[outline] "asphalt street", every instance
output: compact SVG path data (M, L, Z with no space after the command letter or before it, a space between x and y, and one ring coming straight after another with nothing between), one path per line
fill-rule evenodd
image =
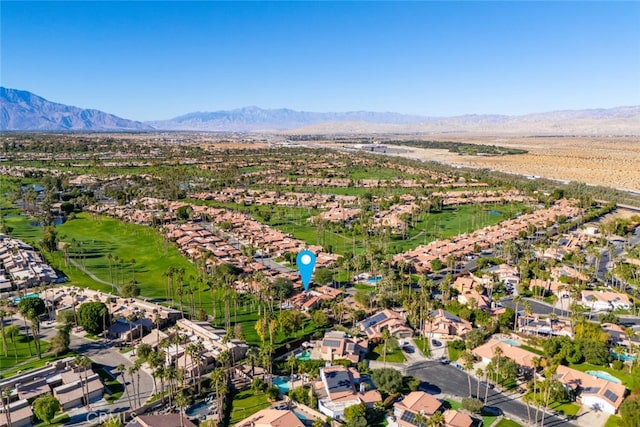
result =
M414 376L422 381L421 389L433 395L441 394L454 396L461 399L469 395L468 375L463 371L449 364L445 365L437 361L422 361L409 366L403 371L407 375ZM508 416L514 420L526 425L528 421L527 405L517 399L520 395L511 392L501 393L489 388L487 406L498 407ZM572 425L566 418L554 415L546 414L544 424L550 427ZM478 381L471 376L472 394L477 394ZM486 388L481 381L480 398L483 400ZM535 415L535 408L531 408L532 422ZM537 417L542 418L542 410Z

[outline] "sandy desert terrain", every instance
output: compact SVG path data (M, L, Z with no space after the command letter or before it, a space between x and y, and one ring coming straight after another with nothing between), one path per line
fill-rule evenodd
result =
M597 138L563 137L546 137L496 138L484 137L447 137L446 140L479 144L496 145L526 149L529 153L522 155L514 155L495 157L462 156L443 150L412 149L410 153L400 154L403 156L423 160L432 160L456 165L485 168L524 175L539 176L552 179L584 182L588 184L608 186L620 189L640 191L640 138L634 137Z

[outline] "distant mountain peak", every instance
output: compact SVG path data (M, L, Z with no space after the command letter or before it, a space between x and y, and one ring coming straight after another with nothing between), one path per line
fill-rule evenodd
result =
M130 130L137 131L152 130L152 127L141 122L124 119L117 116L93 109L85 109L49 101L33 93L22 90L0 87L0 130L7 131L117 131Z

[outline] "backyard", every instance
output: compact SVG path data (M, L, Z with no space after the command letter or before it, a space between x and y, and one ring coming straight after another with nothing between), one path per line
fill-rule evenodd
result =
M231 426L262 409L266 408L270 405L268 401L265 393L259 392L257 393L252 390L246 390L235 394L231 403L230 424Z

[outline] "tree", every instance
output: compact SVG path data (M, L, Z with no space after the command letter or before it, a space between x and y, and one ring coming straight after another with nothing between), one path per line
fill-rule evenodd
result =
M485 339L485 333L481 329L475 328L468 332L465 338L466 347L468 350L472 350L477 347L483 344Z
M44 301L40 298L24 298L26 299L21 299L18 305L18 309L22 316L30 321L32 333L38 357L41 358L41 354L39 342L39 336L40 316L46 312L46 307ZM30 344L29 347L31 350Z
M640 401L633 399L626 399L620 407L620 413L621 419L619 425L623 427L640 427Z
M320 328L324 327L329 323L329 319L327 315L325 314L323 310L315 310L312 314L312 320L315 325Z
M279 395L279 390L277 386L269 386L265 391L265 396L266 394L268 400L271 401L275 401L278 399Z
M98 335L104 330L104 327L110 324L108 309L104 303L97 301L83 303L78 309L77 313L79 325L83 327L89 334Z
M347 422L351 424L357 417L366 417L366 406L362 403L358 404L349 406L344 409L344 418Z
M59 356L65 353L69 350L70 342L70 337L71 325L65 324L58 327L58 331L51 341L51 350L55 356Z
M463 398L462 401L462 408L467 410L473 413L479 413L482 411L483 405L484 407L483 402L478 399L472 398Z
M59 410L60 408L60 402L54 397L50 394L46 394L46 395L38 397L33 403L33 410L36 416L41 420L49 424Z
M314 281L319 284L324 286L332 282L333 276L333 274L330 269L329 269L325 267L321 267L317 269L316 268L314 275Z
M19 336L19 327L15 325L11 325L5 328L5 332L9 338L11 340L14 351L14 356L16 361L18 360L17 345L16 337Z
M388 394L398 393L402 388L403 382L402 374L398 371L394 369L390 368L383 368L381 369L377 369L372 371L372 379L375 385L379 390Z
M134 298L139 296L140 294L140 287L133 281L131 281L120 288L121 295L126 298Z
M0 310L0 322L1 338L3 346L4 358L8 357L8 351L7 340L5 332L4 321L5 316L8 316L10 313L1 309Z
M180 422L182 427L184 427L184 420L185 418L184 411L190 404L191 398L183 388L175 397L175 402L180 410Z
M42 247L50 253L56 250L57 242L57 234L53 226L48 226L43 233L42 237L40 242Z
M293 283L291 280L284 277L278 277L273 283L272 287L273 289L274 295L277 299L281 300L289 296L293 290Z
M142 343L136 347L136 354L138 358L144 361L149 361L149 357L151 354L153 350L150 344Z

